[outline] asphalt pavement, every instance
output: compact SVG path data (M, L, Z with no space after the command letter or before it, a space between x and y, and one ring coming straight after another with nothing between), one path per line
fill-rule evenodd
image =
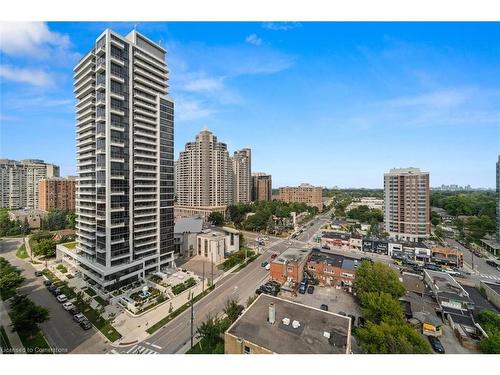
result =
M83 330L78 324L74 322L70 313L63 309L61 304L56 299L43 285L44 277L36 277L34 273L36 269L32 264L16 257L15 253L17 249L22 243L23 239L4 239L0 241L0 255L22 271L26 280L18 290L19 294L27 294L32 301L41 306L49 310L49 320L41 324L40 327L44 334L47 341L55 353L69 353L86 341L91 338L97 343L105 344L104 338L93 328L87 331Z

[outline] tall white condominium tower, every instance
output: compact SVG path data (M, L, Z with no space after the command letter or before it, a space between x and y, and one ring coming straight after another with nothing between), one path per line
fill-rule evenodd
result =
M77 151L78 181L76 202L77 216L77 245L74 251L61 250L68 256L73 258L85 277L92 279L102 287L111 290L171 266L173 259L173 102L166 98L168 73L165 58L166 51L161 47L134 30L124 38L108 29L97 38L95 45L80 61L74 69L74 90L77 100Z
M196 137L195 141L186 143L185 150L180 152L179 158L177 162L176 188L177 198L177 203L185 211L189 213L195 214L200 207L207 208L207 210L217 207L224 207L231 204L233 200L232 192L233 188L232 168L231 159L228 152L226 144L218 141L216 136L207 129L203 129ZM191 212L188 211L192 208Z
M247 203L251 202L252 185L251 168L251 148L244 148L244 149L235 151L232 159L233 171L234 197L234 203Z
M0 159L0 208L18 209L21 208L38 209L38 182L42 179L55 177L59 177L59 166L46 163L42 160L36 159L30 159L18 161L5 159Z
M426 238L430 233L430 219L429 176L429 172L422 172L417 168L408 168L404 169L391 169L389 173L384 173L384 203L385 207L384 216L384 227L391 237L407 241L417 241Z

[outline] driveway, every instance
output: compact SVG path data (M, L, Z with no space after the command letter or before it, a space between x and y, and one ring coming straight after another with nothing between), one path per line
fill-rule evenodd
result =
M15 256L15 252L18 246L22 243L22 239L5 239L0 241L0 256L4 257L13 265L19 268L26 279L22 286L18 289L19 293L27 294L35 303L49 310L50 319L39 326L41 328L49 344L54 350L55 353L69 353L79 346L87 340L95 336L94 341L102 345L106 343L102 336L93 329L85 331L77 324L73 320L71 314L63 309L61 305L55 298L43 285L44 277L34 277L35 267L27 261L20 260Z

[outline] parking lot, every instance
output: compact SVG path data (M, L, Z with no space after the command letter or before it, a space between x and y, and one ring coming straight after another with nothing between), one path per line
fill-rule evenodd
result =
M361 309L353 295L340 289L336 289L335 287L325 287L315 286L314 293L312 294L304 293L306 294L297 294L297 297L286 297L296 302L319 309L322 304L326 304L330 312L338 313L339 312L344 312L349 315L354 315L356 318L356 325L357 323L357 318L362 315Z

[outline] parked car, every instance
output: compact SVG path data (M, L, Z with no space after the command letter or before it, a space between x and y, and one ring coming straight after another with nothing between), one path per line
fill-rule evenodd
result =
M35 271L35 273L34 273L36 277L40 277L44 275L43 274L41 271Z
M330 250L330 247L326 245L321 246L322 249Z
M262 285L257 289L255 293L258 294L267 294L275 296L278 294L278 290L274 287L270 285L266 284Z
M353 327L355 324L356 319L354 315L349 314L348 316L351 320L351 326Z
M314 292L314 287L315 286L312 285L308 286L307 291L308 294L313 294Z
M270 270L271 266L269 263L265 266L266 271L267 270Z
M347 316L347 314L345 312L341 311L339 311L338 314L343 316Z
M49 280L44 280L43 283L46 287L48 287L52 285L52 282Z
M304 279L299 285L298 292L301 294L305 294L308 284L308 283L307 279Z
M324 304L321 304L320 309L324 311L329 311L328 305Z
M64 302L62 306L66 311L70 311L71 309L75 307L73 304L74 303L68 302Z
M78 307L74 306L69 310L68 310L72 315L76 315L80 313L80 309L79 311Z
M425 264L424 267L426 269L432 270L435 271L442 271L442 268L438 265L430 263L429 264Z
M73 320L79 323L80 323L80 321L88 319L81 313L78 313L73 316Z
M496 268L498 265L495 261L490 260L486 260L486 263L491 266Z
M57 301L61 303L63 303L67 301L67 297L63 294L60 294L56 296Z
M58 287L54 287L56 288L50 289L50 290L53 295L57 297L58 296L63 293L62 292Z
M268 261L265 261L261 263L261 267L265 267L264 268L269 264Z
M271 257L272 261L273 260L277 257L277 254L272 254Z
M277 283L279 282L274 281L270 280L272 281L269 281L265 284L272 286L279 291L281 288L281 284Z
M439 339L433 336L428 336L428 339L430 343L433 350L438 353L443 354L445 353L444 347L443 346Z
M89 320L85 319L81 321L80 320L79 324L84 330L88 330L92 328L92 325Z

